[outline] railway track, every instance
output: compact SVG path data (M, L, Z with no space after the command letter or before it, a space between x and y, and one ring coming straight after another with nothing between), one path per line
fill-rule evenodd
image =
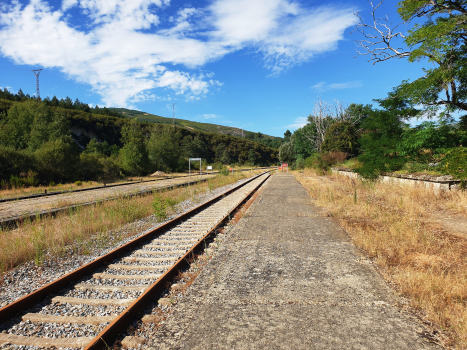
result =
M215 198L80 268L20 299L0 309L0 331L0 344L34 346L46 348L71 348L104 349L116 339L145 307L148 303L165 290L167 285L187 263L191 256L205 247L205 241L215 234L216 229L239 206L255 192L269 177L269 173L263 173L252 178ZM155 315L145 315L143 321L148 322Z
M90 205L119 198L123 196L128 197L150 193L165 189L195 184L202 181L206 181L214 175L210 174L203 174L203 176L193 175L191 180L186 176L180 176L164 179L148 180L137 182L69 191L22 197L0 200L0 228L4 228L14 226L25 220L34 220L39 217L50 215L54 215L60 212L67 212L78 207ZM240 171L246 171L252 169L243 169ZM261 168L266 170L272 168Z

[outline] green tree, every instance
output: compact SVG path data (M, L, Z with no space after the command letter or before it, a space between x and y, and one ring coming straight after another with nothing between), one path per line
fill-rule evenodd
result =
M132 175L142 175L147 171L148 165L148 153L141 127L141 124L135 119L133 119L121 128L122 140L124 145L120 151L119 155L122 167L127 174Z
M248 155L248 161L252 166L256 164L257 160L257 154L254 149L250 149Z
M282 144L279 149L279 159L281 162L285 162L292 163L295 158L295 154L293 145L291 141Z
M368 178L374 178L385 172L392 172L401 169L407 160L400 155L398 145L402 137L404 124L397 112L385 110L374 110L363 125L366 131L361 136L359 141L362 153L357 157L363 165L355 170L362 176Z
M179 170L183 163L183 153L184 151L180 144L181 135L172 127L162 129L162 131L154 130L148 142L148 149L150 161L155 167L155 169L167 172Z
M317 151L315 142L314 141L317 136L316 127L315 123L309 123L304 126L296 130L290 138L290 142L292 143L293 149L295 154L299 155L304 158L309 157L313 153Z
M50 113L47 107L33 100L22 102L15 102L8 111L6 118L4 118L0 124L0 142L5 146L13 147L15 149L24 149L28 147L31 129L36 115L46 115Z
M53 139L43 144L34 154L36 158L39 170L43 177L46 176L48 180L53 180L57 182L69 180L75 178L76 170L79 160L79 154L77 146L69 136L63 138Z
M413 81L405 80L394 90L394 96L410 101L412 105L423 104L429 111L433 112L444 106L441 116L456 110L467 110L467 48L466 44L467 34L467 26L465 21L467 14L467 4L465 0L444 0L440 1L424 0L403 0L398 3L398 11L401 18L406 24L413 23L412 27L405 33L399 32L389 24L389 19L376 15L376 11L382 2L372 9L373 24L366 24L358 13L360 21L356 28L365 38L357 43L363 49L361 54L371 56L370 61L375 63L397 58L407 58L409 62L416 62L426 59L430 67L425 69L423 76ZM399 48L401 37L405 42L407 48ZM394 45L391 41L397 41Z
M357 136L355 126L351 123L347 121L343 121L341 122L337 122L330 126L325 135L323 143L321 147L323 152L330 152L334 151L347 153L349 155L356 155L357 146Z
M208 156L206 144L197 136L192 137L187 135L182 139L181 143L183 150L185 158L201 158L206 159Z
M409 157L414 161L424 163L436 162L440 160L447 149L459 146L466 140L466 132L455 128L453 124L445 121L440 122L442 123L425 122L413 128L406 128L403 133L399 145L399 153L403 156Z

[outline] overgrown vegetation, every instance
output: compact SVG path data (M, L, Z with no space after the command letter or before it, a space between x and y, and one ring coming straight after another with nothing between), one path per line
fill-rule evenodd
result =
M309 124L294 132L290 141L281 146L279 153L280 160L291 163L294 168L312 167L324 172L334 165L342 165L347 159L356 159L352 163L352 168L365 178L375 178L381 174L401 171L411 173L425 172L450 174L459 179L465 179L467 172L466 148L467 142L467 129L459 122L450 117L444 117L437 121L424 122L416 126L411 126L408 121L421 115L421 111L415 109L410 104L395 97L391 93L387 99L376 100L380 108L353 104L342 110L340 114L309 118ZM326 124L319 121L326 119Z
M375 263L386 278L395 284L400 292L409 299L413 308L432 321L452 339L443 339L447 345L463 348L467 347L467 285L465 281L467 266L465 255L467 251L467 193L462 191L449 191L437 192L426 187L401 185L360 180L356 181L340 175L330 175L324 179L312 169L293 173L307 190L317 205L327 208L327 215L338 219L351 237L353 242ZM450 226L443 225L443 215L457 215L459 221Z
M277 163L277 151L261 144L236 137L196 131L160 124L151 124L123 118L116 112L96 108L90 109L77 100L73 103L69 97L65 100L45 99L40 102L21 93L14 95L3 89L0 94L0 178L2 188L25 186L38 183L56 183L93 180L106 181L131 176L146 175L155 171L171 172L188 170L188 157L202 157L205 167L208 163L266 165Z

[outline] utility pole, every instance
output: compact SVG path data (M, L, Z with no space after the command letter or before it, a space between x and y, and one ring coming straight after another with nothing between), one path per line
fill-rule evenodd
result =
M175 117L175 107L176 103L173 103L173 125L175 129L175 119L174 121Z
M242 139L243 137L243 131L244 129L242 127Z
M44 69L36 69L31 71L35 74L36 80L36 96L37 100L40 100L40 95L39 82L39 78L40 72Z

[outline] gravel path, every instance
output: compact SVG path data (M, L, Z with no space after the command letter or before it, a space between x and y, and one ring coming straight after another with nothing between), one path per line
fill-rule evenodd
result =
M122 186L103 188L81 192L67 193L59 195L49 196L20 200L9 202L0 203L0 222L17 218L24 216L34 215L38 213L43 213L51 210L78 204L100 201L121 196L144 192L166 187L172 185L177 185L189 182L212 177L212 175L205 175L201 176L197 175L190 178L178 178L131 184Z

